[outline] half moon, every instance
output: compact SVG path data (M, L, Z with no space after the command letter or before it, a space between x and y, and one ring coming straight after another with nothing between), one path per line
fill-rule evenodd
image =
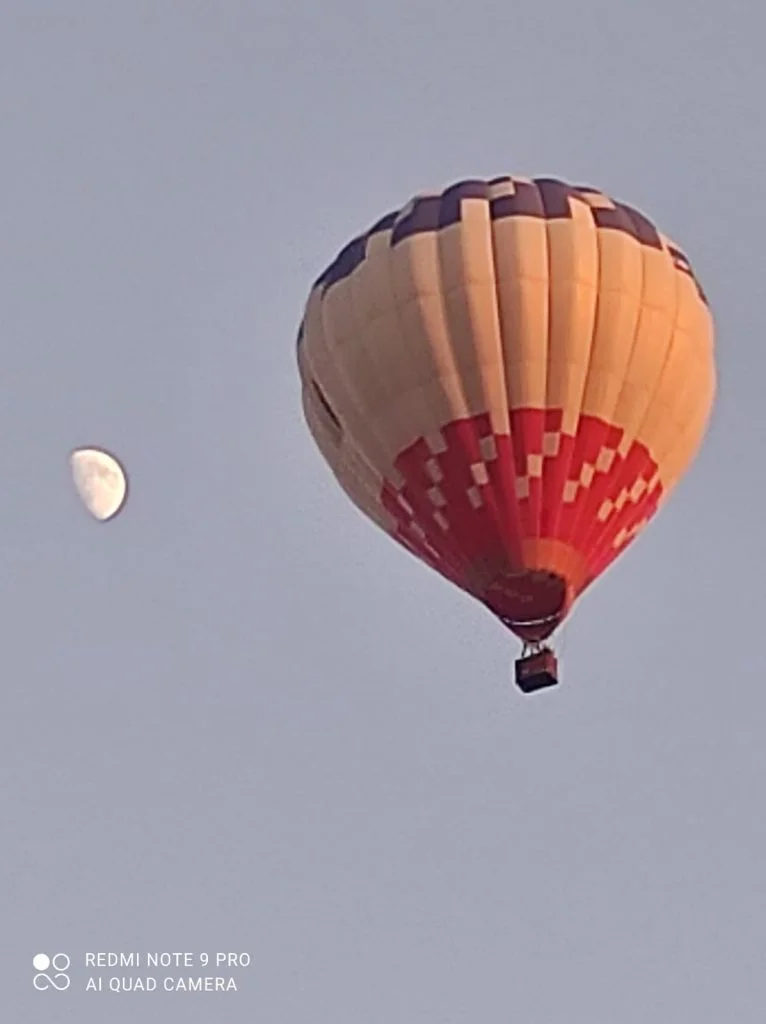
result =
M121 511L127 498L128 482L126 473L119 461L104 449L93 447L82 447L74 450L70 455L70 465L76 489L87 510L96 519L102 522L112 519Z

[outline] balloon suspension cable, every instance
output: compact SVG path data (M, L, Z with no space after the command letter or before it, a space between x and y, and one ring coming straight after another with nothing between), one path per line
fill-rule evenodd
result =
M550 650L550 645L541 640L542 641L522 641L522 646L521 657L523 658L539 654L546 650Z
M522 644L521 658L537 655L545 651L551 651L551 646L547 639L536 640L519 638ZM500 615L500 620L510 629L514 632L514 626L546 625L557 620L558 616L552 616L536 620L531 620L521 623L506 617Z

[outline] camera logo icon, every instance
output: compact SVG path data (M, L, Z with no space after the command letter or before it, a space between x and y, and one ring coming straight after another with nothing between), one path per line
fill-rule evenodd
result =
M50 956L44 953L39 953L34 956L32 961L35 972L33 979L34 987L39 991L44 991L51 988L60 991L64 991L69 988L71 982L68 973L71 961L68 955L64 953L57 953Z

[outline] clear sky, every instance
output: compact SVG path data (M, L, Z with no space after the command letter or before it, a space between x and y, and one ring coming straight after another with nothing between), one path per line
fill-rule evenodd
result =
M763 40L766 12L759 4L657 0L537 4L430 2L167 0L5 0L0 9L0 378L2 617L0 1003L12 1024L198 1024L645 1024L762 1024L766 999L766 888L764 591L763 237L766 230ZM721 390L705 451L662 515L580 604L561 640L563 685L526 699L510 683L517 643L486 611L422 566L364 520L335 486L301 420L294 337L310 284L344 241L417 191L469 175L548 174L595 185L643 210L687 251L717 317ZM132 473L126 513L105 527L87 518L68 479L68 449L93 442L121 453ZM249 952L252 966L237 970L86 970L86 952ZM85 992L88 977L184 976L233 973L236 993ZM41 952L71 957L69 990L34 991L32 956Z

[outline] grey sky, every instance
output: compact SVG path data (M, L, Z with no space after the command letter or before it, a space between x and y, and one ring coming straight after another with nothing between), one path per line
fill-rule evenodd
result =
M766 231L763 38L766 15L755 2L707 5L685 0L532 5L482 2L137 2L6 0L0 12L0 243L3 631L0 805L3 823L0 952L3 1018L14 1024L200 1022L284 1024L645 1024L761 1024L766 1003L766 825L764 815L766 675L759 646L764 610L763 236ZM659 519L581 603L563 637L563 686L526 700L510 684L515 642L488 614L376 532L338 492L301 421L294 339L309 284L347 238L421 188L503 171L589 182L642 209L687 250L717 314L721 381L716 416L702 457ZM248 951L254 960L230 994L85 993L85 951ZM79 506L68 478L67 451L92 442L119 452L131 470L132 498L122 518L100 527ZM32 954L62 950L73 958L68 992L34 991Z

